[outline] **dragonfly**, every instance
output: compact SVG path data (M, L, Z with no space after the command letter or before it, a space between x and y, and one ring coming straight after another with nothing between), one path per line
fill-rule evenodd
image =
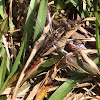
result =
M27 74L33 69L41 62L40 58L42 58L44 53L45 53L51 48L56 48L53 50L57 49L56 50L60 51L63 55L67 57L67 59L68 61L68 58L70 58L70 63L71 61L74 62L70 57L67 56L70 54L65 50L64 51L64 46L65 46L67 42L68 36L67 37L66 39L66 36L62 36L64 35L59 33L57 36L57 32L56 34L55 29L54 31L51 25L50 26L50 32L49 30L50 34L48 35L47 33L45 43L43 45L36 54L34 58L29 65L30 67L29 66L25 73ZM79 26L80 28L82 24L78 24L80 25L76 25L78 26L73 30L70 31L71 34L70 35L74 32L78 30ZM76 45L76 47L80 48L81 45L79 44L80 45ZM67 61L68 62L67 63L73 66L75 65L71 64ZM75 47L75 44L72 45L71 43L71 45ZM66 34L68 35L70 33ZM50 13L49 16L50 17ZM48 18L50 19L52 18ZM40 26L40 23L39 24Z
M59 33L58 36L56 32L58 31L54 31L53 28L50 28L50 32L49 30L50 34L44 34L42 35L46 36L45 43L43 45L36 54L36 55L32 61L31 62L29 66L31 66L31 68L27 71L25 72L27 73L33 68L39 64L40 62L40 58L44 57L43 56L43 54L45 54L51 47L55 47L55 45L53 45L57 42L56 41L60 39L60 37L63 33L62 31L60 35Z
M39 50L36 54L36 55L29 65L30 66L31 66L29 70L25 72L27 73L33 68L39 64L40 63L40 59L43 55L45 53L52 47L53 47L57 46L55 45L57 41L62 37L60 36L64 33L63 32L59 33L59 31L57 35L57 31L59 30L54 31L56 30L53 30L51 23L49 24L48 24L50 28L49 33L46 34L47 33L43 32L44 33L45 33L44 35L43 33L44 37L46 37L45 41L42 47L41 46L41 50L40 48ZM48 11L48 19L49 21L47 22L51 22L51 20L50 13ZM41 25L42 24L38 22L41 28L43 29Z

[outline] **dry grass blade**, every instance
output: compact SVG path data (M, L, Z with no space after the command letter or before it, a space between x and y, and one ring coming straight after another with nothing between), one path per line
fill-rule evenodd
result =
M84 53L89 54L93 54L98 52L97 49L87 49L82 51L84 51Z
M90 34L87 30L82 27L80 27L79 29L83 34L84 32L86 36L89 37L88 34Z
M60 86L57 86L53 87L49 87L51 88L47 91L49 92L57 90L59 87Z
M89 83L84 83L80 84L77 84L76 88L89 86L92 84Z
M42 86L42 87L38 92L36 96L35 100L43 100L44 97L48 90L49 90L50 86L48 85L44 86Z
M84 21L95 21L96 19L96 17L88 17L83 20Z
M77 99L79 99L84 98L82 97L89 99L87 97L89 96L85 97L86 93L87 95L90 91L91 93L91 89L92 90L97 86L95 85L88 90L86 91L88 92L86 92Z
M91 69L92 67L94 71L95 70L100 76L100 72L97 65L85 54L83 50L81 50L80 53L85 61L91 66Z
M13 88L6 88L2 93L1 95L9 95L11 93L12 89Z
M27 100L32 100L35 96L38 91L38 90L40 86L41 82L39 83L35 86L34 87L26 99Z
M48 3L48 6L52 5L53 3L54 5L54 1L52 1Z
M80 28L82 24L77 24L79 25L75 25L77 26L73 29L75 30L72 30L66 33L65 38L68 39L70 37L72 37L70 36Z
M7 31L11 33L21 31L21 27L20 29L11 30Z
M92 38L83 38L85 39L81 38L73 39L68 39L68 41L78 40L85 41L96 41L94 37L90 37Z

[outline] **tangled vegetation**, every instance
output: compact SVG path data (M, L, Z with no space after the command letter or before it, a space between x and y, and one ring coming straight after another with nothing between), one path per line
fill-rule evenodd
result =
M100 41L99 37L100 25L100 0L8 0L1 0L0 3L0 62L1 60L0 67L0 100L95 100L100 100L100 66L99 68L100 62Z

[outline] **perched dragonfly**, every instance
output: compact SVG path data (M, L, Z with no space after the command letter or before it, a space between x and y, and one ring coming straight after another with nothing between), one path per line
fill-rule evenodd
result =
M62 32L60 35L60 32L57 36L57 34L53 29L51 24L50 27L50 31L49 29L50 34L47 34L46 37L45 43L43 45L36 54L36 55L32 61L31 62L29 66L31 67L27 70L26 69L26 74L29 72L40 63L40 58L42 58L43 54L47 52L51 47L55 48L55 49L60 51L63 55L67 55L67 57L69 53L63 49L65 48L63 47L63 48L61 47L67 45L66 44L67 40L62 34ZM48 13L49 17L50 23L51 21L50 12L49 15ZM75 46L74 43L73 45ZM79 44L78 46L80 46ZM40 26L40 23L39 24Z
M40 63L40 59L43 55L45 53L52 47L53 47L57 40L59 40L61 36L63 33L62 31L61 34L58 34L56 33L57 31L58 30L54 31L51 25L50 26L49 34L43 34L45 37L46 35L46 37L45 41L43 45L36 54L36 57L35 55L34 60L32 60L29 66L31 66L31 68L27 71L25 72L27 73L33 68L39 64ZM50 13L49 15L49 19L51 22ZM40 23L39 24L40 26Z

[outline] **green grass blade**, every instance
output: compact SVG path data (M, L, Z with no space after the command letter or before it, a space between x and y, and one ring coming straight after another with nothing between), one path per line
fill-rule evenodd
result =
M0 0L0 14L3 19L4 19L4 0Z
M96 36L96 46L98 51L99 59L99 64L100 62L100 46L99 33L99 29L97 21L96 24L96 32L95 30Z
M31 0L28 12L25 25L24 32L23 41L25 41L25 48L23 49L26 49L27 48L30 37L33 30L33 25L34 27L35 23L34 17L36 16L34 16L36 12L36 10L37 0Z
M96 41L97 49L100 49L100 45L99 34L99 30L98 23L96 23ZM99 52L100 54L100 51Z
M5 77L6 73L6 67L7 59L7 55L5 51L3 58L0 68L0 88L1 88L4 82Z
M43 29L45 25L47 13L47 10L48 0L41 0L39 8L39 10L37 18L36 24L34 28L35 32L34 30L34 37L33 42L34 44L36 40L41 36L41 32Z
M100 17L98 13L99 12L94 12L94 14L98 23L96 23L100 25Z
M93 0L93 5L94 11L97 11L98 3L99 0Z
M71 91L78 81L80 81L86 74L82 72L78 71L74 74L74 75L60 86L51 96L48 100L63 100L64 97Z

